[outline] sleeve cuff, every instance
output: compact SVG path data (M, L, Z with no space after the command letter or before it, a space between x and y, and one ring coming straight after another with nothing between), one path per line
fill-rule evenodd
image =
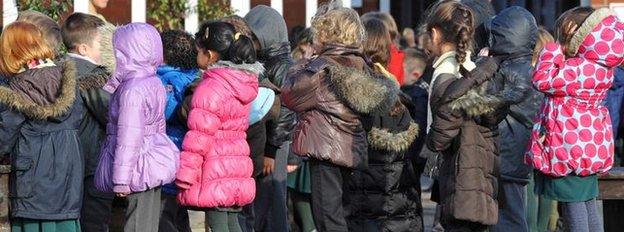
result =
M116 185L113 187L113 191L116 193L130 193L131 191L130 187L127 185Z
M277 150L280 148L278 147L270 144L266 144L264 152L265 155L263 156L271 158L275 158Z

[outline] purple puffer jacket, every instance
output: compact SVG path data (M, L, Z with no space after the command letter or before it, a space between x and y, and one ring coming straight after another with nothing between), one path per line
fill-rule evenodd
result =
M104 89L112 94L108 116L107 137L102 149L95 180L96 188L102 191L122 193L133 192L141 192L174 181L176 171L179 165L179 151L172 141L166 136L164 111L166 103L166 95L164 87L156 74L156 70L163 60L162 42L159 34L154 27L143 23L133 23L116 29L113 39L117 63L116 70L113 76Z

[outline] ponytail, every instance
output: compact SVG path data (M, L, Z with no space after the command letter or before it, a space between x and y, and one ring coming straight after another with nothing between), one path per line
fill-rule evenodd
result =
M246 63L255 63L257 60L255 48L252 39L245 35L239 34L241 33L236 33L233 39L233 41L228 50L227 53L230 61L237 64Z
M233 25L225 22L215 21L209 21L204 23L200 26L200 30L195 34L197 46L203 49L217 52L219 54L220 60L230 61L237 64L248 63L255 63L257 60L255 48L251 38L236 31Z
M460 67L460 73L464 76L468 75L468 72L463 65L467 58L469 52L472 48L472 44L475 28L475 24L474 13L465 5L458 1L450 0L444 0L435 4L431 9L426 21L426 27L429 32L434 28L441 30L443 35L442 40L445 42L449 42L455 44L456 48L456 59Z

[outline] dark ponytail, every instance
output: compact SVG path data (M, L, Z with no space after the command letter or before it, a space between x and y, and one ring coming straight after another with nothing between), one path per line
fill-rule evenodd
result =
M219 55L221 60L230 61L237 64L248 63L254 63L257 61L256 54L252 39L241 33L237 33L233 25L225 22L215 21L209 21L202 24L199 30L195 35L197 46L202 49L216 51Z

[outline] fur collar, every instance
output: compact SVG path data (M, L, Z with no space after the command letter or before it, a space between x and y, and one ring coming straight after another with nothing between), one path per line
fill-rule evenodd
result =
M410 147L412 143L416 138L419 132L419 125L413 122L410 122L409 127L404 131L396 133L393 133L385 129L373 127L368 134L368 140L371 147L375 149L388 151L395 152L404 152Z
M244 64L236 64L230 61L218 61L218 62L209 67L208 69L221 68L225 67L237 69L250 72L259 75L265 71L264 67L261 63L257 62L252 64L242 63Z
M478 89L471 89L465 94L454 101L450 102L450 106L452 110L461 110L465 111L467 115L471 117L478 116L494 112L495 108L498 104L502 103L502 100L496 96L483 94L484 91Z
M573 36L570 42L569 51L575 55L576 55L580 46L588 35L594 30L594 28L606 18L610 16L615 14L611 9L607 8L601 8L594 11L582 24Z
M108 80L111 75L109 72L105 71L104 72L105 68L102 68L102 71L91 74L92 75L85 76L79 80L78 81L78 85L81 91L91 90L92 89L101 88L106 84Z
M0 104L6 105L13 110L20 112L27 116L35 119L44 120L50 117L58 117L68 113L76 98L76 70L74 62L67 61L62 64L63 72L63 76L61 79L61 88L59 96L53 104L47 105L39 105L23 97L18 93L6 87L0 87Z
M100 48L102 64L110 73L114 73L116 66L116 60L114 52L113 44L112 39L114 32L116 28L115 26L109 23L104 23L106 24L98 28L100 36Z
M357 69L340 65L330 65L327 67L328 73L328 79L330 83L330 87L334 90L338 97L345 101L350 108L362 114L368 114L376 110L383 110L389 108L398 98L398 85L392 80L384 76L372 76L370 73Z

